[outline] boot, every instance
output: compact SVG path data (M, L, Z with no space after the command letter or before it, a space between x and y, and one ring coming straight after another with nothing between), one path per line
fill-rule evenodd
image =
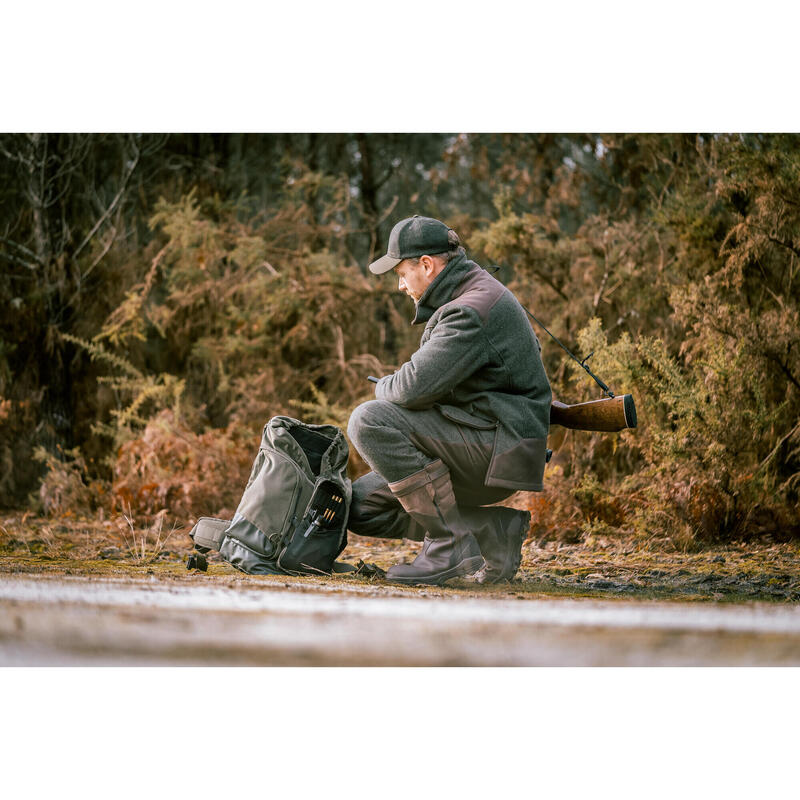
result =
M390 489L406 511L426 532L421 551L412 563L392 566L387 573L387 580L407 584L428 584L441 585L449 578L473 574L483 566L484 562L477 540L465 526L456 503L448 468L441 460L437 460L418 472L398 482L389 484Z
M531 516L529 512L503 507L472 507L460 509L463 518L476 537L486 564L473 576L474 581L481 584L488 584L512 580L520 566L522 545L529 531Z

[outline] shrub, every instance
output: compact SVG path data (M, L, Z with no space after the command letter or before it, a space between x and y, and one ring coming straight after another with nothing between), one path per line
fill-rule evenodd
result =
M130 514L153 516L165 510L171 516L186 520L205 515L231 518L237 506L259 444L258 433L235 425L227 429L210 429L200 434L195 433L169 410L163 410L148 422L141 434L125 442L120 448L114 464L112 488L113 510Z

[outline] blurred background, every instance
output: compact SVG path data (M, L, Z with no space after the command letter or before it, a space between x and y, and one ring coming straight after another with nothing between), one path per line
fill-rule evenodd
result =
M369 276L365 265L383 252L393 223L416 212L440 218L457 231L474 261L501 267L496 276L569 347L616 391L635 396L640 427L614 435L552 429L545 493L526 496L536 541L594 542L629 536L651 547L686 550L757 536L783 542L800 535L800 136L791 134L283 134L1 134L0 152L0 507L65 518L103 519L115 513L168 515L186 523L201 515L230 516L238 503L266 420L277 413L345 427L351 409L372 394L365 375L391 372L417 348L420 331L410 326L413 304L397 292L393 276ZM554 396L568 404L601 397L600 389L538 328ZM353 451L351 476L365 469Z

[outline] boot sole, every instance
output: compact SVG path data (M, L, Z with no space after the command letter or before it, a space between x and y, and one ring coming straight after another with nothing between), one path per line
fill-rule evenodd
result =
M387 573L386 580L390 582L411 585L419 584L426 585L440 585L450 578L473 574L479 570L484 564L484 560L482 556L475 556L463 560L457 565L449 569L434 575L422 576L391 576Z

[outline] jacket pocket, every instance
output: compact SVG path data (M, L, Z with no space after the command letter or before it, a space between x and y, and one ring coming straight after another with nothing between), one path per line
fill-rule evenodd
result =
M547 439L522 438L509 449L501 453L495 452L489 465L485 482L487 486L495 486L527 491L541 491L543 487L543 474L546 461Z
M494 430L497 426L497 421L489 420L473 415L459 407L439 404L435 406L448 420L479 430Z

